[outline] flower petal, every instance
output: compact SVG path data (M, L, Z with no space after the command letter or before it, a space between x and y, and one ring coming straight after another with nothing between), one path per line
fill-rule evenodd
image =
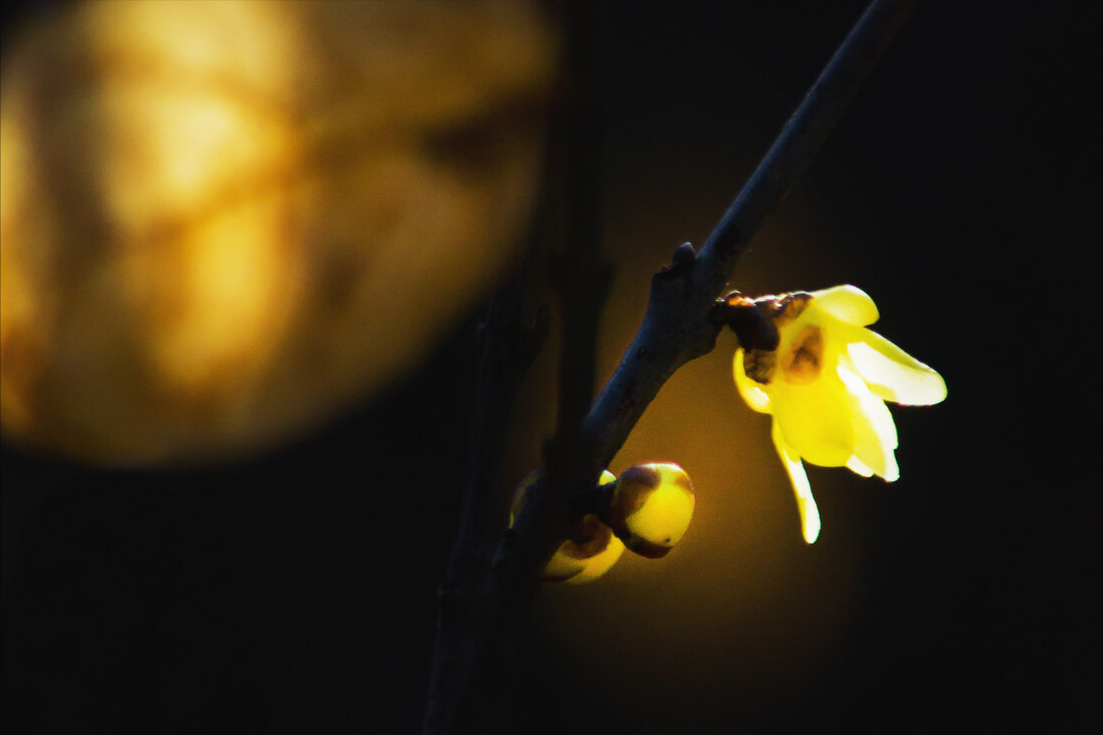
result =
M874 474L873 470L861 462L856 456L852 456L848 461L846 467L862 477L870 477Z
M575 558L565 554L561 550L557 550L545 568L543 575L544 581L564 581L572 578L584 570L589 560Z
M947 395L945 382L939 374L928 366L920 362L880 335L867 329L849 330L847 352L857 372L876 395L899 404L908 405L929 405L941 402Z
M871 297L859 288L851 285L842 285L810 293L813 298L808 307L817 309L848 324L862 327L876 322L879 317L879 312Z
M783 379L774 380L769 387L772 410L785 440L804 460L820 466L843 466L854 453L854 427L851 402L847 388L833 369L825 365L822 374L813 382L806 384L793 384Z
M605 550L585 562L585 565L581 571L565 580L569 584L573 585L590 583L604 575L619 559L625 549L624 543L614 535Z
M811 491L806 472L799 456L785 441L776 419L772 424L771 435L776 449L789 476L795 495L801 522L803 539L809 544L815 543L821 528L821 523L817 505Z
M733 375L738 392L751 409L761 413L771 413L771 401L769 395L765 392L760 384L748 377L745 372L743 359L744 349L738 348L733 361Z
M847 387L849 393L851 417L854 429L854 452L846 464L860 474L865 474L861 469L866 469L890 482L897 480L900 473L893 453L898 443L896 429L892 416L882 399L874 395L859 376L841 363L838 368L839 377Z

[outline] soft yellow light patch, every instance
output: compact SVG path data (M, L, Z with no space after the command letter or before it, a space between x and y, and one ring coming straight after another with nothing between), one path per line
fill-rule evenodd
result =
M256 199L207 221L204 226L193 229L176 252L175 262L161 262L153 280L149 269L134 273L132 284L135 293L147 292L151 286L159 286L162 299L171 293L176 309L156 313L157 329L163 337L150 350L166 387L189 395L200 391L218 395L220 385L232 390L256 377L270 362L271 355L280 347L296 292L293 284L296 271L278 245L281 202L277 199Z
M0 134L0 351L0 426L6 439L84 462L138 464L224 459L279 446L383 389L428 356L432 346L493 284L510 261L535 199L544 131L541 110L555 75L556 39L537 2L394 3L215 0L88 1L42 17L5 41Z

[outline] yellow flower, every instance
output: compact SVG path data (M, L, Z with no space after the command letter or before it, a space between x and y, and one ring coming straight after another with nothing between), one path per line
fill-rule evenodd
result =
M939 374L865 326L877 321L878 309L870 297L861 290L848 284L810 293L797 293L752 301L741 297L739 305L750 306L772 323L778 337L775 350L745 344L737 350L732 368L738 392L753 410L772 415L772 438L795 491L805 542L814 543L820 531L820 517L802 461L823 466L844 466L865 477L876 475L891 483L900 476L894 453L897 443L896 427L884 401L907 405L930 405L944 400L947 386Z

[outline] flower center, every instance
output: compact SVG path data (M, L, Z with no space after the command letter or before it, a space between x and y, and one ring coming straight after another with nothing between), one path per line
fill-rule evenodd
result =
M822 369L824 345L821 327L809 325L803 328L792 342L789 349L780 361L780 366L783 378L790 384L801 385L806 385L816 380L819 376Z

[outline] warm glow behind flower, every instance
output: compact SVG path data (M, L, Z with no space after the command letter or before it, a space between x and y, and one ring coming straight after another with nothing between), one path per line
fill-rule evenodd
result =
M905 405L931 405L945 399L946 386L940 375L867 327L878 319L877 307L866 293L849 284L810 293L799 293L756 301L761 312L775 324L779 339L776 349L761 349L750 345L737 349L733 366L735 382L741 396L756 411L773 415L771 437L788 473L796 495L805 542L813 543L819 535L820 520L802 460L823 466L845 466L865 477L876 475L891 483L900 476L894 453L898 436L885 400Z

